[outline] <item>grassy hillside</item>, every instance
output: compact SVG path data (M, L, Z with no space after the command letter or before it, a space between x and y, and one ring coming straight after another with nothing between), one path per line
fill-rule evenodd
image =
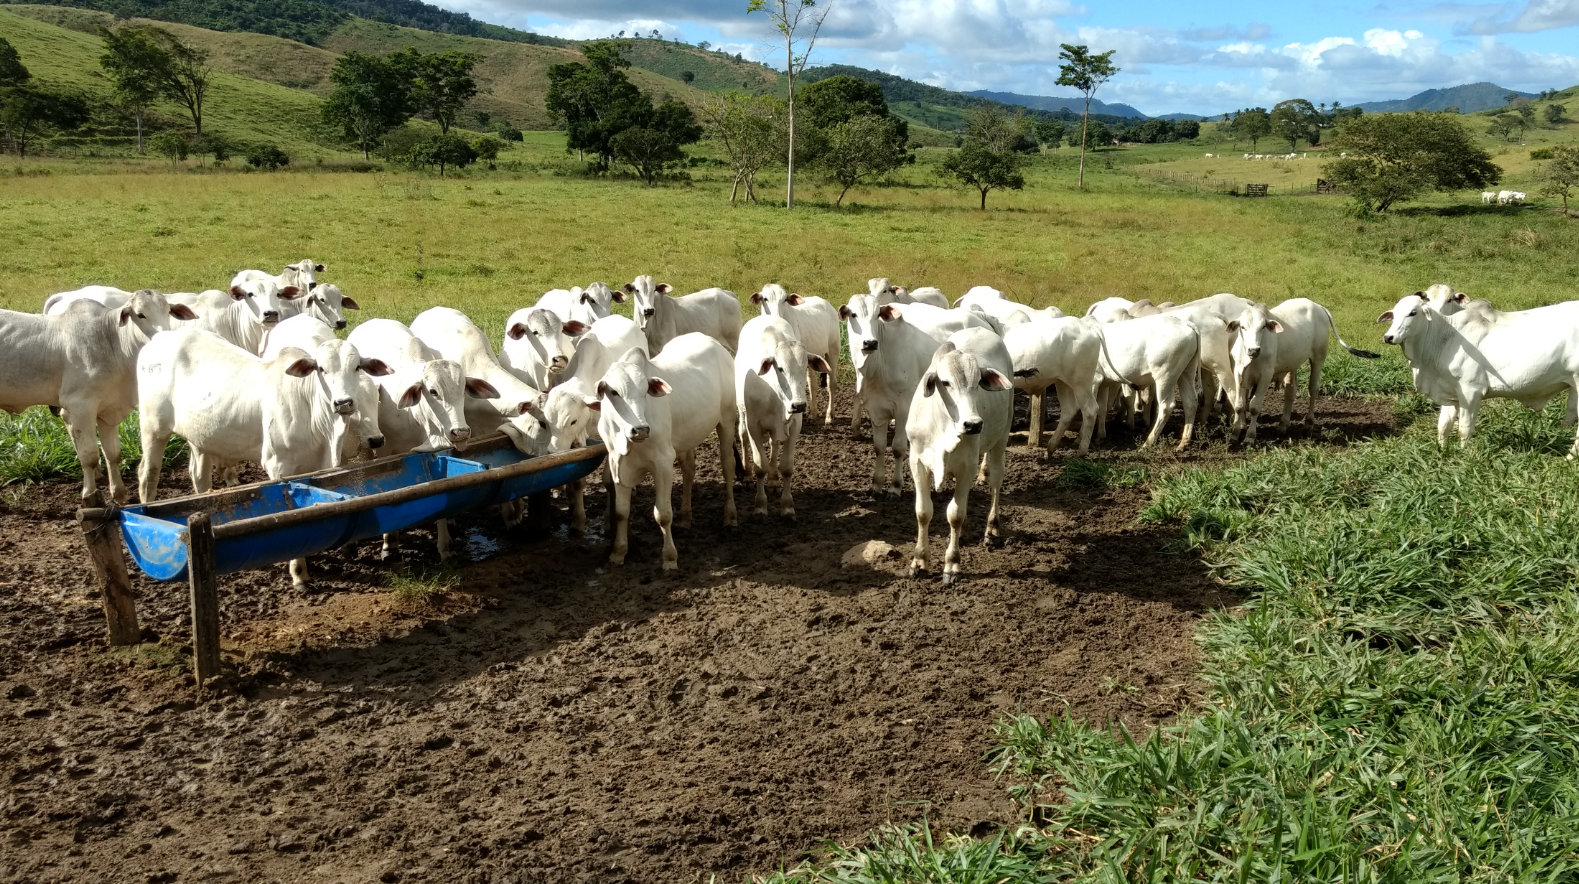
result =
M739 61L726 53L703 49L687 44L648 39L623 40L626 49L624 54L634 66L683 83L683 75L689 71L693 76L692 85L699 89L711 92L738 90L753 94L784 92L785 86L782 76L776 71L752 62Z

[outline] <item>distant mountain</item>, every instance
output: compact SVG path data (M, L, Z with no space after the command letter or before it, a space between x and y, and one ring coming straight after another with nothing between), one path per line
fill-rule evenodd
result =
M983 98L1004 104L1024 106L1031 109L1051 111L1066 110L1079 114L1085 110L1083 97L1057 97L1024 95L1010 92L998 92L986 90L976 90L964 94ZM1094 99L1091 103L1091 113L1118 117L1148 119L1147 115L1128 105L1120 103L1109 104ZM1196 120L1200 117L1188 117Z
M1478 82L1444 89L1429 89L1406 99L1360 103L1356 105L1367 112L1405 112L1418 110L1441 111L1454 106L1462 113L1473 113L1510 104L1507 95L1513 94L1523 98L1538 98L1536 94L1512 90L1487 82Z

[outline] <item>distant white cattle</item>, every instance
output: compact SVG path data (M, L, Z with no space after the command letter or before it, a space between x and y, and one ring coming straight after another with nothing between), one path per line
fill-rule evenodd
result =
M642 274L623 287L634 298L633 315L647 338L650 352L658 354L670 339L686 333L697 332L708 335L733 350L737 347L742 320L739 301L734 293L721 288L710 288L679 297L668 297L673 287L666 283L656 283L651 275Z
M795 512L791 490L796 446L808 406L807 369L825 374L833 370L821 354L808 354L786 319L764 314L747 321L741 330L740 347L734 358L734 382L743 452L750 457L757 480L755 504L757 514L767 514L766 481L777 480L781 484L780 515L793 518Z
M1498 192L1486 191L1481 193L1481 200L1484 205L1493 205L1497 200Z
M820 375L827 390L824 418L824 425L831 425L838 377L837 369L840 349L840 326L839 311L825 299L818 297L807 297L787 292L781 284L769 283L752 295L752 301L760 306L763 315L774 316L785 320L793 330L797 339L808 353L820 356L829 369ZM813 371L808 369L807 386L808 409L815 413Z
M1441 406L1438 424L1438 443L1445 446L1448 427L1456 421L1460 441L1466 443L1472 434L1479 407L1486 397L1512 398L1533 409L1541 409L1550 398L1567 390L1572 404L1579 395L1579 300L1523 311L1498 311L1485 301L1471 301L1462 311L1448 317L1433 309L1422 292L1405 297L1377 320L1390 323L1383 341L1401 346L1414 371L1416 388ZM1575 437L1569 457L1579 456L1579 434Z
M679 567L672 532L672 486L675 459L679 458L682 475L681 526L690 525L696 449L710 436L717 432L726 503L724 525L736 525L733 451L737 419L732 357L719 342L702 333L688 333L669 340L663 351L650 359L639 350L631 350L607 370L586 405L599 412L599 431L608 450L607 462L611 484L611 564L622 565L627 555L631 491L648 475L652 476L656 494L655 519L663 535L662 568L669 571Z
M157 290L140 290L119 308L109 308L80 300L53 316L0 310L0 411L18 412L35 405L59 407L84 475L82 493L84 500L98 494L99 445L103 447L110 495L114 501L125 502L129 494L120 473L121 449L117 427L137 405L136 363L139 354L149 341L170 328L172 319L192 319L192 312L184 305L169 305Z
M983 329L968 329L951 335L932 355L912 398L904 426L910 442L909 461L916 496L917 541L910 569L911 577L924 573L929 569L929 528L933 511L932 494L952 478L955 492L948 508L949 540L942 571L943 583L950 584L960 575L960 538L965 524L969 492L980 473L992 493L983 542L989 545L1000 537L998 506L1013 408L1010 356L999 336Z

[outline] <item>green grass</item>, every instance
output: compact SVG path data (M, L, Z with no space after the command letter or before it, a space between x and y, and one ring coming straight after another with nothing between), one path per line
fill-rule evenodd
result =
M426 607L437 603L459 588L462 579L457 572L444 567L423 568L401 567L391 573L389 587L394 599L404 605L412 607Z
M80 478L82 473L75 452L63 423L44 406L29 409L17 415L0 412L0 485L35 482L58 478ZM135 485L135 467L141 457L138 417L135 413L119 427L124 475L130 485ZM184 467L186 450L185 442L177 436L167 448L164 457L164 470Z

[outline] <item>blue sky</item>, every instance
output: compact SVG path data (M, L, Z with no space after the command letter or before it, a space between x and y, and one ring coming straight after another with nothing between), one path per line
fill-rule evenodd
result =
M1087 44L1094 52L1113 50L1120 73L1097 93L1099 100L1128 103L1150 115L1179 112L1210 114L1302 96L1314 103L1353 103L1406 97L1423 90L1485 80L1526 92L1579 85L1579 0L1518 0L1508 3L1430 2L1423 0L1345 0L1317 5L1235 0L1195 3L1159 0L1099 3L1063 0L830 0L821 0L829 15L812 54L812 64L845 63L880 70L954 90L988 89L1038 95L1068 95L1071 90L1056 86L1059 43ZM708 43L783 68L784 47L764 13L746 14L746 0L437 0L438 4L496 24L577 39L657 30L666 38Z

